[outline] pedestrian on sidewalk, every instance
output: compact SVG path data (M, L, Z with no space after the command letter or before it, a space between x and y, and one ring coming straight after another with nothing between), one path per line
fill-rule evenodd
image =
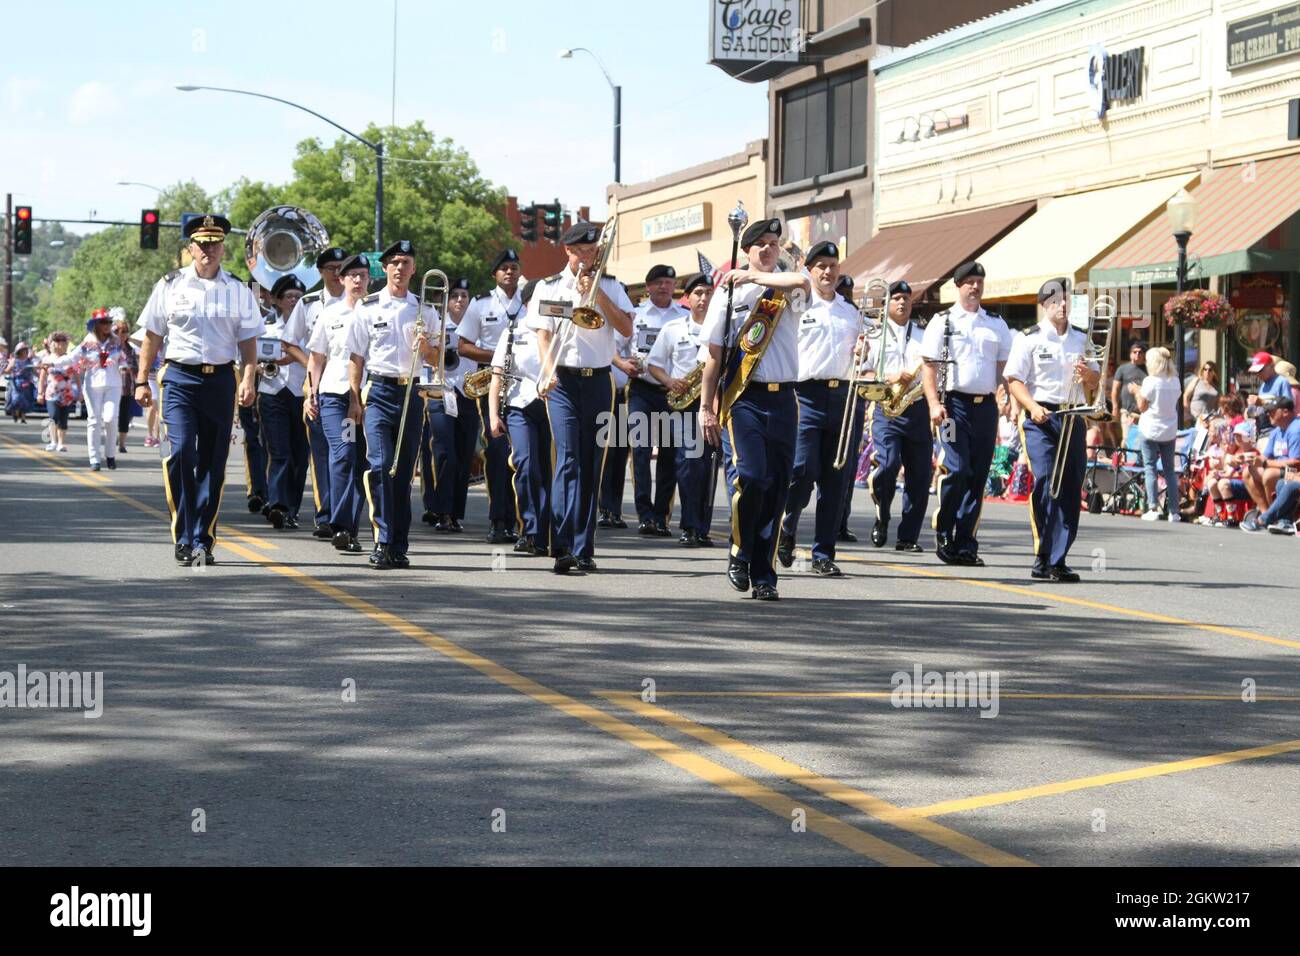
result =
M50 441L46 446L47 451L67 452L66 435L70 413L76 404L80 393L77 357L68 352L69 343L67 333L55 332L50 339L52 352L44 358L41 365L38 392L45 402L51 425Z

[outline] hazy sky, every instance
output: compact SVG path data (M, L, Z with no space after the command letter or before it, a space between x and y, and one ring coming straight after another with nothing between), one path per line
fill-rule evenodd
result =
M275 0L177 4L127 1L112 4L55 2L5 5L7 46L0 62L0 187L42 216L136 220L153 199L151 190L115 185L121 179L163 186L191 178L213 193L242 176L276 182L288 180L296 142L315 135L330 143L338 131L305 113L264 100L227 94L175 91L177 83L251 89L301 103L359 133L369 121L387 124L393 114L393 1L280 3ZM594 59L580 52L567 61L556 56L563 47L586 46L597 53L623 91L623 181L636 182L737 151L766 133L766 85L739 83L708 64L708 8L706 0L661 0L653 4L503 0L492 4L397 0L397 124L416 120L467 149L487 177L520 198L604 209L604 188L612 178L612 94ZM390 164L385 177L402 175Z

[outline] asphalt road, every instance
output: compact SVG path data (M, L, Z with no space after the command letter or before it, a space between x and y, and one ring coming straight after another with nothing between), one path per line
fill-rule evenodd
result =
M232 456L216 568L178 569L171 556L158 458L135 433L117 471L90 475L77 422L65 456L43 452L37 425L0 424L0 671L103 671L103 716L88 720L75 710L0 707L0 837L8 864L460 864L1235 865L1300 863L1300 821L1294 803L1300 759L1296 539L1086 514L1073 561L1086 580L1075 587L1031 582L1024 507L990 503L980 533L987 568L960 570L866 545L868 496L858 491L852 525L865 542L842 551L845 579L784 575L778 604L754 603L726 587L724 548L693 552L625 530L600 534L595 575L556 578L545 559L521 559L483 543L485 494L472 490L467 534L441 537L422 524L413 532L412 571L379 573L301 532L278 532L243 508L241 457ZM998 678L996 707L896 707L890 699L893 674L917 668Z

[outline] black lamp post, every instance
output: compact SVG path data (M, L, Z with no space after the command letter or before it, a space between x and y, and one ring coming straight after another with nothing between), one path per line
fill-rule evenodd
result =
M1187 275L1187 246L1195 224L1196 200L1186 189L1181 189L1167 202L1166 211L1178 249L1176 276L1176 291L1179 295L1184 291ZM1175 323L1176 361L1180 395L1185 386L1186 362L1184 325L1180 317ZM1181 428L1183 412L1180 401L1179 422Z
M614 103L613 147L614 153L614 180L616 184L621 182L621 86L614 83L599 56L589 49L582 47L560 50L558 57L567 59L571 58L575 52L585 52L595 59L613 93Z

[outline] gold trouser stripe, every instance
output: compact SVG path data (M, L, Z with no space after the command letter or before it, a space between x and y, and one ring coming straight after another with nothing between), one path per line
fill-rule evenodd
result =
M425 400L424 423L427 423L429 434L429 440L428 444L431 461L430 470L432 474L426 478L432 482L435 493L438 488L437 478L438 464L436 454L436 445L433 424L430 416L429 401ZM422 482L426 479L422 472Z
M741 483L739 469L739 454L735 439L732 416L728 416L726 426L732 450L732 468L735 473L730 504L730 517L732 544L731 553L732 557L739 555L741 540L739 517L738 512L741 493ZM726 481L726 463L724 455L721 464L723 471L723 480Z
M310 421L307 416L307 410L304 402L303 417L303 424L308 446L314 505L315 511L319 514L322 509L320 493L317 479L316 458L312 444L312 429Z
M169 465L176 452L176 447L172 446L170 455L162 460L166 498L171 517L170 528L173 544L178 542L178 513ZM162 404L165 399L165 373L168 366L165 362L159 376L159 415L162 426L164 440L170 442L170 436L161 414L162 410Z
M1031 491L1031 497L1028 503L1028 508L1034 556L1038 556L1040 544L1040 535L1037 525L1034 504ZM1025 454L1030 475L1033 476L1032 458L1029 456L1024 427L1025 412L1022 408L1017 424L1021 442L1021 447ZM1034 476L1035 485L1038 477Z

